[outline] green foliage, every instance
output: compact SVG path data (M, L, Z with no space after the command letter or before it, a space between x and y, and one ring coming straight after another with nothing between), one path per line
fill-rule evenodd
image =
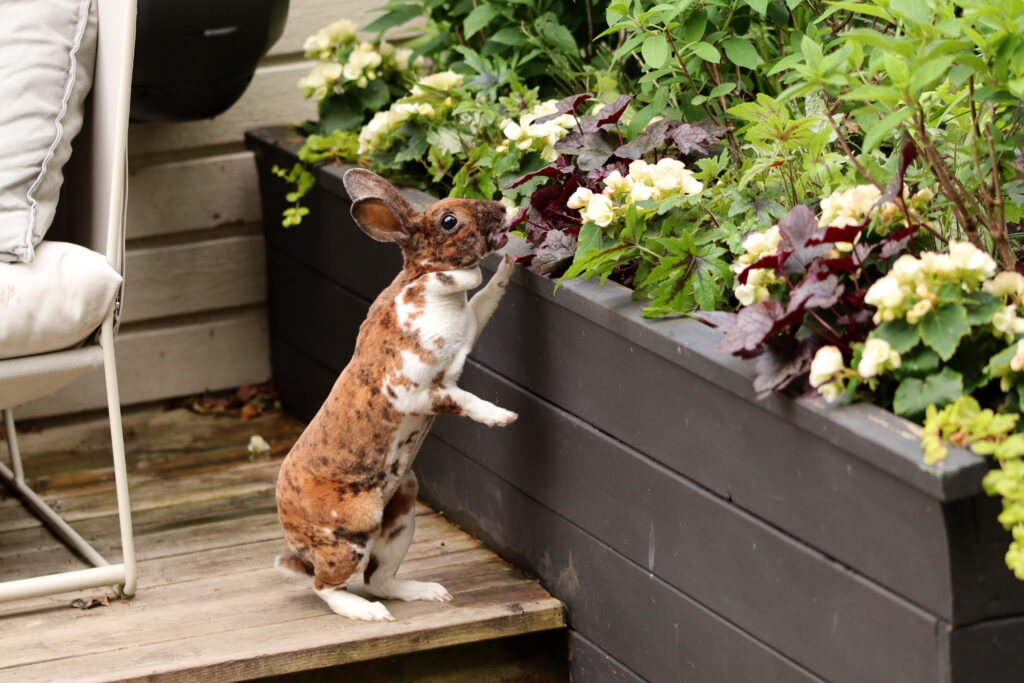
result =
M1005 557L1006 563L1018 579L1024 580L1024 460L1024 436L1017 431L1019 415L1015 413L1000 414L990 409L982 409L977 400L970 396L964 396L941 410L934 407L928 409L922 437L926 462L933 464L945 458L948 450L945 443L949 441L963 447L969 447L976 455L992 457L999 467L987 472L982 485L989 495L1002 497L1002 510L998 521L1012 533L1012 540Z
M284 196L293 205L284 210L282 216L282 225L287 228L301 224L303 217L309 214L309 208L301 205L302 200L315 185L315 177L309 169L317 165L329 162L351 162L357 159L358 142L356 134L351 131L335 131L328 135L309 135L297 153L300 161L287 170L274 165L272 172L294 188Z
M1024 134L1020 103L1024 90L1024 0L946 0L930 3L919 0L872 0L868 2L833 2L817 21L835 22L842 18L844 30L830 35L808 30L800 41L800 58L788 61L783 76L787 98L823 93L830 102L835 131L847 139L852 159L859 159L866 179L871 179L871 152L895 144L904 132L911 135L923 153L923 158L945 200L938 222L949 236L991 248L1004 268L1011 268L1017 259L1011 235L1022 212L1018 156Z
M603 78L615 80L615 75L601 74L614 65L608 40L595 40L595 28L603 13L604 3L597 0L494 0L479 3L467 0L389 0L379 18L366 27L367 31L384 31L402 24L415 17L426 17L426 28L411 44L416 54L430 57L442 68L450 68L467 76L472 87L482 89L511 85L512 75L527 88L538 88L543 98L595 89Z

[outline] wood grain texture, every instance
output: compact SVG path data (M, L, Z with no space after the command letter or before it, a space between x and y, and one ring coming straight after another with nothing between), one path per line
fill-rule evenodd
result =
M259 234L204 240L199 242L128 250L126 257L126 272L125 298L122 321L128 323L151 319L262 303L265 299L264 239Z
M178 409L167 412L152 410L130 416L128 441L130 482L136 509L134 518L140 566L140 586L136 598L85 611L68 609L73 594L10 603L0 608L0 680L238 680L280 674L553 629L564 626L562 606L534 582L431 511L421 507L414 542L401 575L444 582L455 597L452 603L388 603L398 621L386 625L346 621L332 614L310 590L309 582L284 579L271 567L274 555L283 548L272 489L248 489L252 483L273 481L283 452L297 436L303 425L281 413L267 413L251 423L240 419L237 411L216 418ZM80 507L76 528L103 550L113 550L117 542L116 517L107 513L113 501L112 485L97 482L91 457L102 421L93 420L57 429L58 434L30 433L23 438L27 468L47 478L58 464L51 455L59 449L84 449L82 478L62 471L67 488L48 480L47 499L54 503L70 499L95 505L96 515ZM0 579L16 573L62 570L77 562L50 540L36 527L0 530ZM274 436L272 457L253 463L240 436L254 429ZM168 469L166 462L181 459L191 466ZM201 441L172 433L207 435ZM206 497L199 482L210 482Z
M229 110L213 119L179 123L135 123L129 128L128 151L131 156L189 149L232 143L241 144L244 130L272 123L299 123L316 115L315 102L303 98L295 83L310 70L312 62L302 61L259 67L245 94Z
M213 320L136 330L124 329L116 340L117 364L122 405L126 405L234 387L247 383L265 381L270 375L266 317L262 308L223 315ZM50 416L106 407L105 390L101 373L95 372L85 376L60 391L17 408L14 413L20 418Z
M250 152L238 152L149 165L136 164L131 168L130 189L127 218L129 240L240 223L254 223L261 220L255 166Z

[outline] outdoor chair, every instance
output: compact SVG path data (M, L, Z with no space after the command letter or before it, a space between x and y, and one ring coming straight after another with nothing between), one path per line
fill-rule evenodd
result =
M137 584L114 346L124 288L120 286L97 329L71 347L47 352L40 348L0 361L0 401L12 467L0 466L0 475L26 506L65 542L95 567L0 583L0 602L112 585L123 598L133 596ZM104 369L123 559L119 564L110 564L27 485L18 446L12 408L54 392L88 372L100 367ZM62 238L104 255L111 269L123 275L125 230L126 176L126 150L136 6L135 0L95 0L97 10L96 67L81 132L74 140L71 160L65 168L66 178L61 194L57 220ZM0 264L13 278L46 260L38 257L33 264ZM76 274L58 270L44 277L74 278ZM7 319L8 330L19 322Z

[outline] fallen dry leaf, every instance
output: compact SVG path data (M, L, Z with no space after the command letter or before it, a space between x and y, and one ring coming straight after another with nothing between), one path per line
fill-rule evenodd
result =
M108 596L101 596L85 599L79 598L72 601L71 603L71 607L83 610L86 610L101 606L105 607L110 605Z

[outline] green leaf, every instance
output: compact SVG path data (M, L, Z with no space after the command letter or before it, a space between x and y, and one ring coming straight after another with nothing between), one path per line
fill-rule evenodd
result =
M967 316L968 324L972 326L986 324L991 322L992 317L1003 305L1002 300L986 292L974 292L966 296Z
M801 51L807 64L813 71L817 71L823 60L823 53L820 45L814 39L805 34L801 40Z
M909 107L904 107L891 113L870 128L865 134L862 149L865 153L873 151L884 138L896 128L913 115L914 110Z
M424 10L419 4L401 4L390 7L387 13L384 14L360 30L367 33L378 33L403 24L422 15Z
M577 44L573 35L565 26L558 22L554 14L547 13L537 20L536 27L542 38L567 55L579 56L579 49Z
M649 35L644 41L641 48L641 54L646 64L651 68L657 69L661 67L665 62L668 56L669 47L666 38L660 34Z
M575 253L573 261L579 261L591 251L602 248L602 241L601 228L592 222L588 221L581 228L578 236L577 249Z
M700 41L703 37L707 25L708 17L706 10L700 10L693 13L688 19L685 25L684 32L685 40L689 43Z
M901 355L901 365L898 371L902 374L917 376L921 376L929 374L935 371L939 367L940 360L937 354L932 350L924 346L919 346L912 351Z
M727 39L722 42L722 46L728 59L734 64L741 67L749 69L755 69L762 61L754 45L751 41L733 37Z
M744 0L748 6L750 6L752 9L763 17L766 13L768 4L768 0Z
M453 154L459 154L462 150L462 145L458 133L453 127L447 126L441 126L439 127L431 127L427 132L427 142L432 146L446 152Z
M494 42L512 46L522 46L528 44L528 40L519 27L506 27L491 35L489 39Z
M691 46L691 51L697 56L703 60L709 62L716 63L720 63L720 54L717 49L708 43L704 42L699 42Z
M463 23L464 32L467 37L486 27L499 13L498 8L493 4L482 3L473 9L466 17Z
M962 338L969 333L970 329L967 320L967 315L965 307L958 303L950 303L941 306L929 314L919 323L922 341L929 347L936 351L944 361L948 361L954 354Z
M708 97L714 98L725 95L731 92L736 88L736 84L732 82L727 82L719 85L713 89Z
M944 55L928 61L922 65L915 69L908 86L911 92L915 94L921 92L939 78L945 75L954 60L954 55Z
M890 18L887 12L881 7L872 4L868 2L858 1L860 2L834 2L830 3L831 7L837 10L841 10L863 14L879 18L888 21Z
M953 402L963 394L962 376L951 368L944 368L939 372L929 376L923 380L913 377L903 380L896 390L893 403L894 411L898 414L911 418L920 417L931 404L941 407Z
M919 24L925 24L930 22L932 17L932 12L926 0L890 0L889 5L890 11Z
M902 355L917 345L920 339L920 331L918 326L911 325L902 319L881 323L871 335L882 339L889 343L893 350Z

